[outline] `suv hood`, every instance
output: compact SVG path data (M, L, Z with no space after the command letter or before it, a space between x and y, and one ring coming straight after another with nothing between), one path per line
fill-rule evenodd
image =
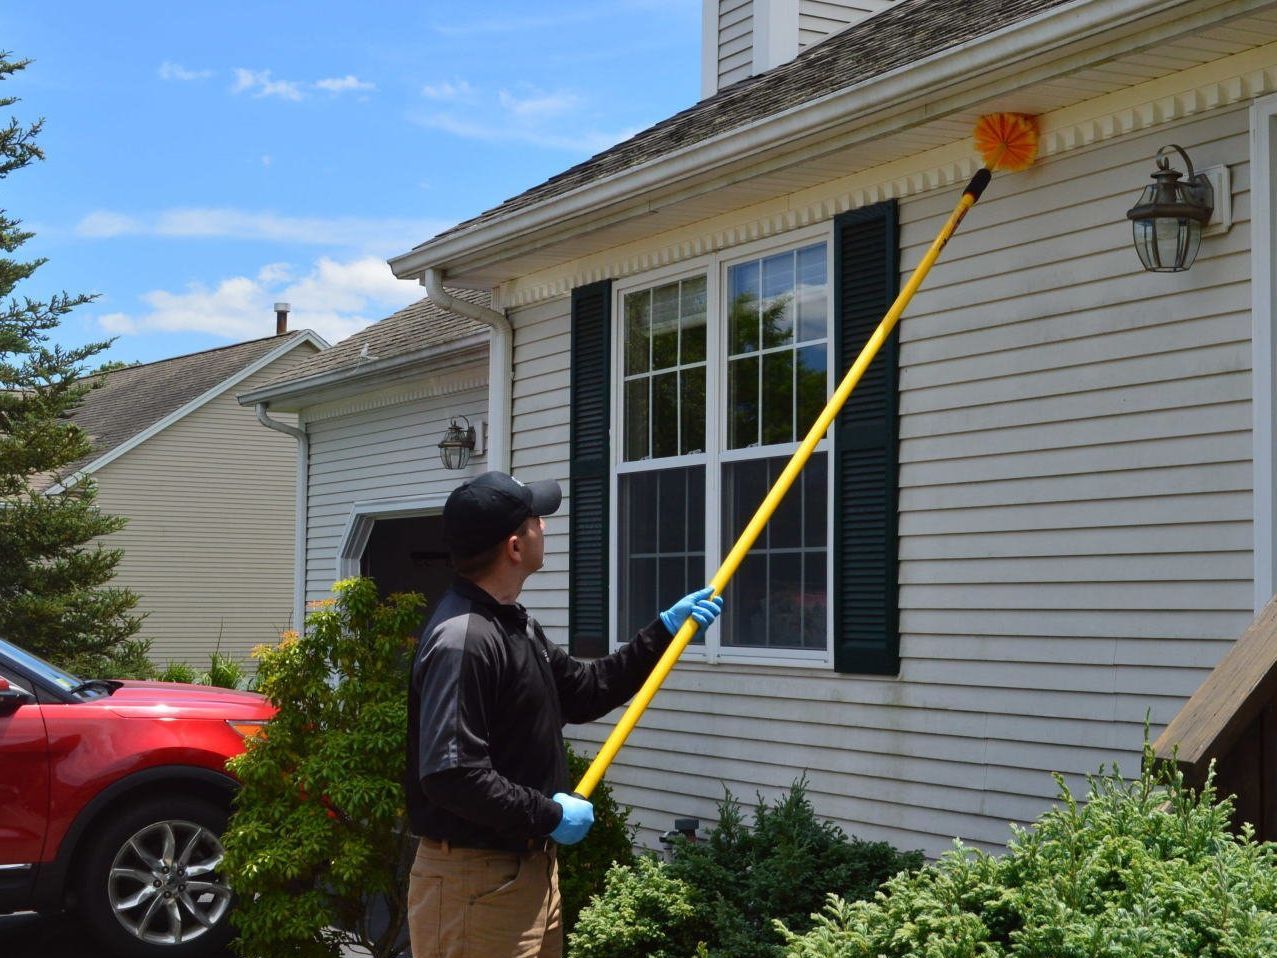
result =
M261 694L206 686L174 683L125 681L109 696L96 701L122 716L153 718L166 713L193 717L249 719L270 717L274 711L268 700Z

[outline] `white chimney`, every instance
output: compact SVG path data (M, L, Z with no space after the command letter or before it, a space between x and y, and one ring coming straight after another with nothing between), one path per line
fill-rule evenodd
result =
M894 4L899 0L702 0L702 98L710 96L726 86L794 59L803 49Z

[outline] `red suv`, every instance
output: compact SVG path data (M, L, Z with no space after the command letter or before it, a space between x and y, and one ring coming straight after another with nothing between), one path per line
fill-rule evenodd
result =
M56 911L73 905L107 950L136 958L190 958L223 949L232 934L228 914L233 896L218 871L222 855L221 837L237 782L225 771L226 760L242 751L245 737L257 733L274 712L268 701L258 694L183 684L79 679L0 639L0 912Z

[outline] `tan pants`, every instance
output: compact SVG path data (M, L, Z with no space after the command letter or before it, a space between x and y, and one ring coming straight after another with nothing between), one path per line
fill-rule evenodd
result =
M519 853L451 847L422 839L411 871L408 894L408 918L413 958L562 958L563 934L555 849Z

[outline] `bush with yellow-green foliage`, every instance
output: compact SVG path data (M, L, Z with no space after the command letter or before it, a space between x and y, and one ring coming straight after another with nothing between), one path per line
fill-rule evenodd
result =
M414 848L406 821L401 779L405 764L407 709L407 669L421 619L422 598L416 594L394 595L382 601L370 579L348 579L334 585L334 599L312 604L303 634L287 634L278 646L259 650L258 688L279 711L230 767L243 783L224 838L224 873L238 896L239 950L249 958L330 958L352 944L379 958L395 955L405 919L407 874ZM385 901L389 920L372 927L367 906L377 897Z
M966 958L1253 958L1277 955L1277 846L1256 842L1251 832L1230 833L1231 803L1218 800L1210 784L1200 794L1186 787L1181 773L1171 764L1155 763L1146 747L1144 772L1132 782L1115 772L1092 778L1086 799L1078 802L1059 778L1060 802L1028 829L1016 829L1005 854L994 856L958 846L932 865L896 876L870 901L848 901L831 894L814 927L800 934L781 927L786 939L786 958L905 958L911 956Z

